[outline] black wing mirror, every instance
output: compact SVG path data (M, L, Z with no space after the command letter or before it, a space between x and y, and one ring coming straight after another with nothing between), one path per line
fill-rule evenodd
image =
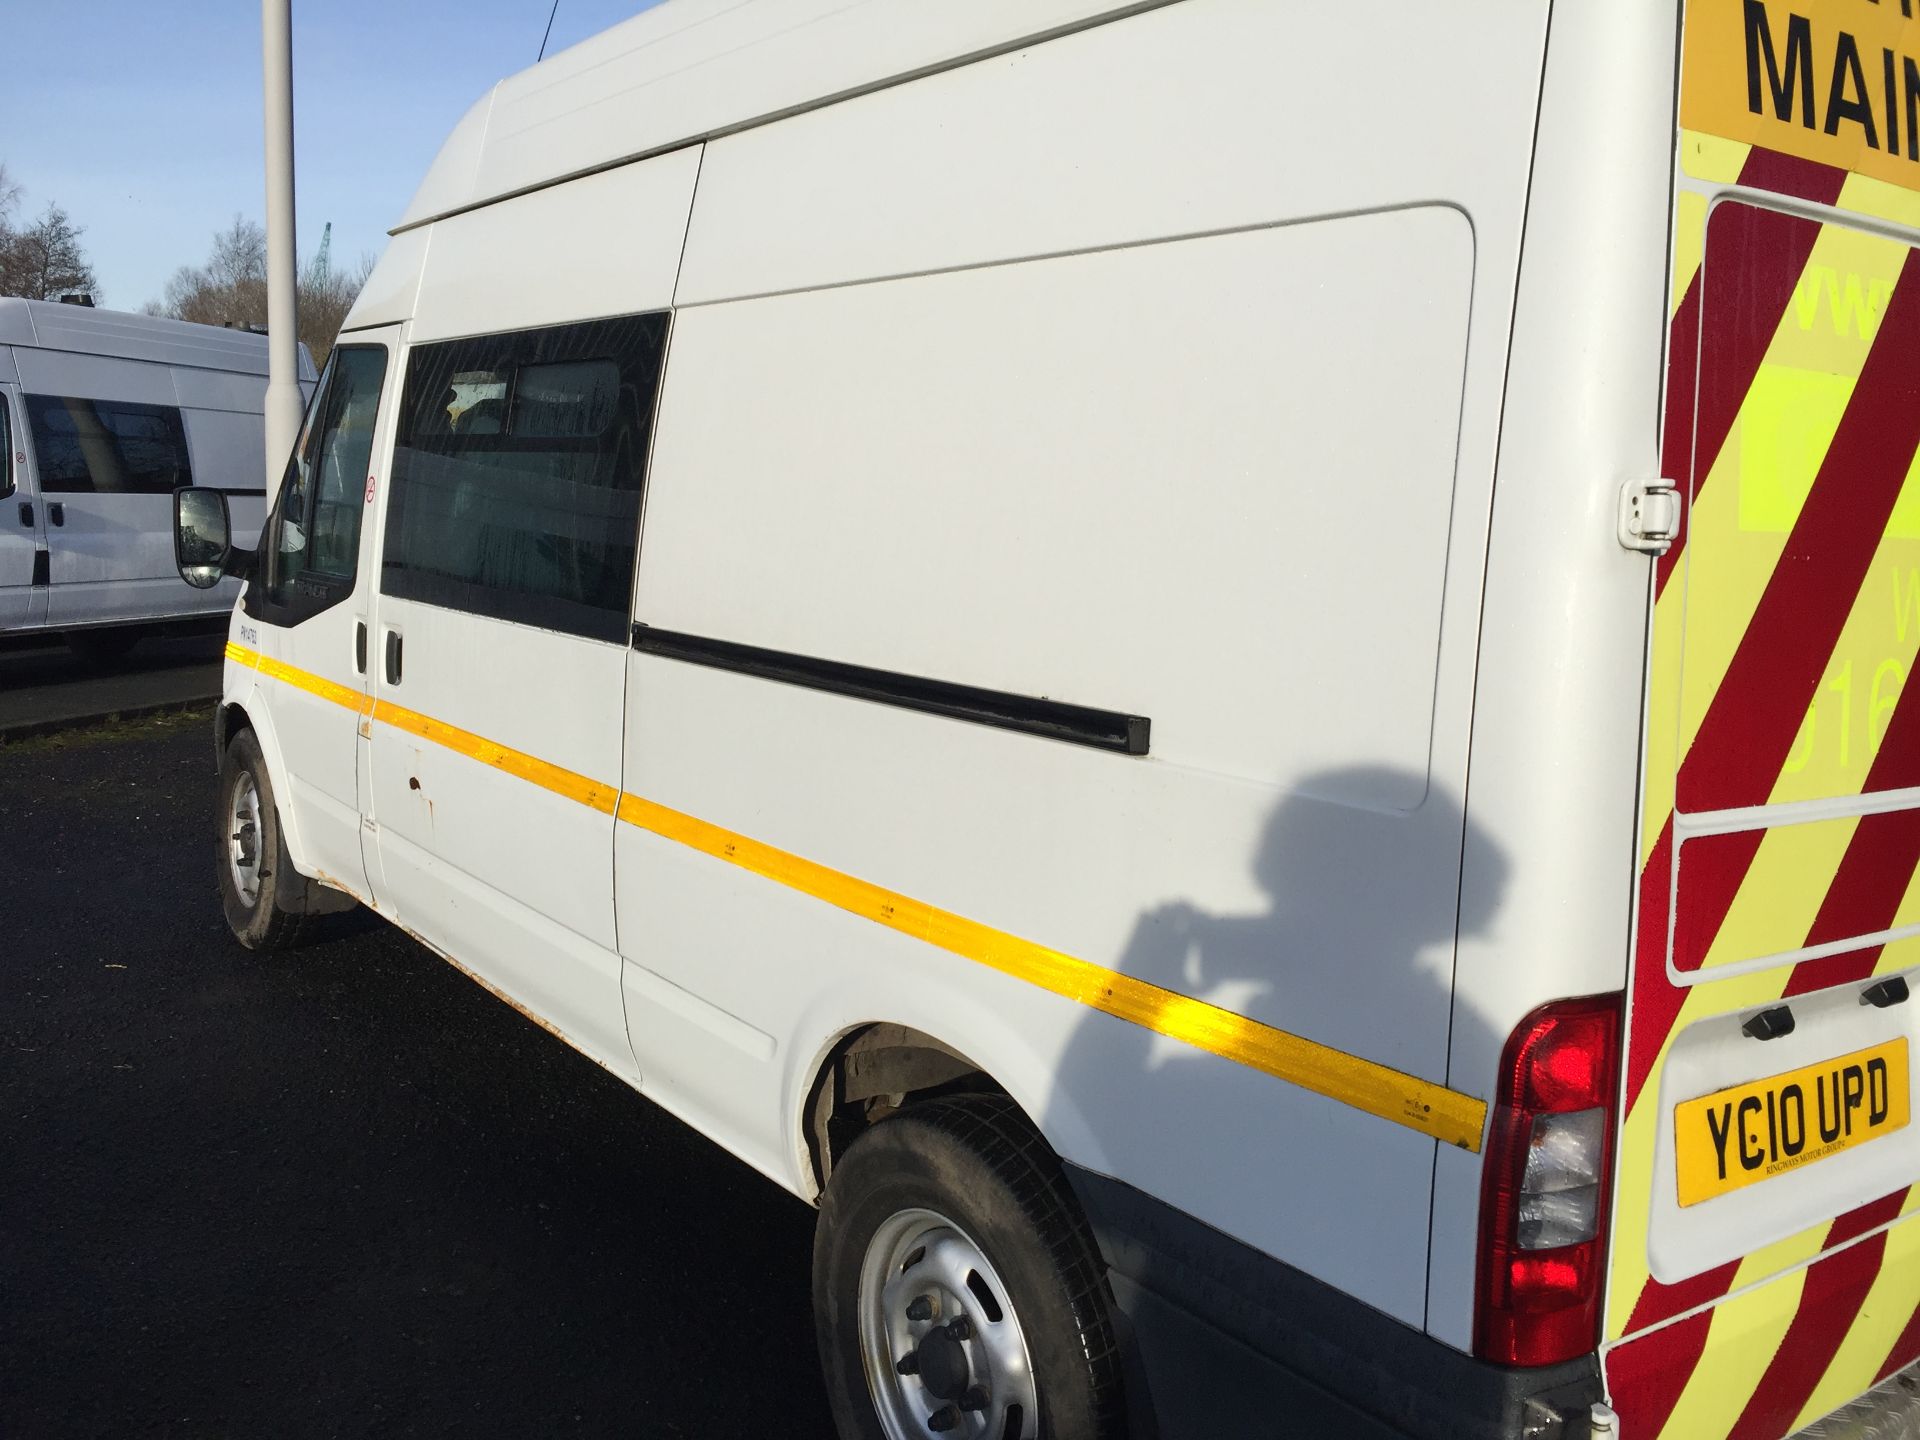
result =
M174 491L174 545L177 570L186 583L201 590L211 588L228 575L241 573L249 554L234 551L227 495L220 489L205 487L185 487Z

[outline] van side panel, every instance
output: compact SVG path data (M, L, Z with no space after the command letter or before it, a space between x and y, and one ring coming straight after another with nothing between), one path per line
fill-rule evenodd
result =
M1385 810L1414 811L1427 795L1445 558L1474 257L1472 229L1458 209L1427 207L681 310L664 410L638 615L655 627L1151 717L1155 761ZM1314 1001L1315 1024L1378 1037L1393 1017L1355 1014L1344 996ZM1355 398L1372 387L1396 397L1391 422L1357 425ZM1364 567L1338 542L1360 514L1368 518ZM1402 1068L1429 1072L1444 1060L1432 1035ZM754 396L752 424L738 424L741 395Z
M1443 1074L1464 821L1460 809L1485 512L1541 35L1500 6L1451 6L1445 14L1189 1L710 144L696 199L650 485L636 618L657 629L1150 717L1150 753L1131 758L638 653L630 663L627 795L1035 944L1420 1077ZM1417 1326L1423 1318L1432 1139L852 915L676 840L665 823L617 831L619 921L635 1050L649 1083L768 1171L809 1189L797 1132L801 1102L821 1052L848 1025L911 1023L973 1058L1011 1090L1069 1159L1139 1186ZM1350 77L1365 72L1372 101L1354 105Z
M673 293L701 153L694 147L523 196L435 224L425 260L411 335L412 343L666 308Z
M1453 202L1467 212L1499 281L1477 301L1503 308L1524 198L1546 8L1477 3L1415 8L1372 0L1338 6L1190 0L710 143L677 303L681 305L1416 203Z
M403 228L566 176L669 150L806 105L940 68L1025 36L1039 36L1166 0L919 0L907 15L891 0L785 0L773 18L764 6L732 0L679 0L638 15L499 83L457 125L400 220Z
M63 492L47 488L46 461L35 448L49 512L46 533L51 575L47 619L52 627L220 612L231 606L239 588L232 580L206 592L191 589L177 576L172 549L172 501L166 493ZM260 481L262 378L249 374L197 369L72 351L20 348L16 355L24 394L139 403L178 411L196 484L242 491L232 504L236 542L249 545L255 542L266 511Z

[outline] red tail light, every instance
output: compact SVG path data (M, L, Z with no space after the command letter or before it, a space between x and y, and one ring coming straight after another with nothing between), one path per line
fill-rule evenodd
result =
M1545 1365L1578 1357L1597 1346L1616 1117L1622 997L1612 994L1550 1003L1533 1012L1513 1033L1503 1055L1483 1179L1474 1351L1481 1358L1509 1365Z

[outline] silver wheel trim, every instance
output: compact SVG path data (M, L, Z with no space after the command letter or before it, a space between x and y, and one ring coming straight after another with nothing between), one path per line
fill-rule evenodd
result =
M237 778L230 794L228 833L228 860L231 877L239 898L250 909L258 905L261 889L261 852L263 840L261 825L259 792L253 774L243 771Z
M861 1265L857 1317L863 1364L878 1418L888 1440L1035 1440L1039 1431L1037 1395L1027 1343L1007 1289L977 1243L948 1218L928 1209L911 1209L890 1217L872 1237ZM930 1332L946 1328L962 1316L970 1333L962 1343L972 1382L984 1391L982 1408L967 1409L930 1391L922 1375L900 1373L901 1358L916 1354ZM951 1405L958 1412L956 1423L942 1432L932 1429L928 1419ZM924 1319L909 1318L909 1307L925 1298L932 1313ZM1018 1420L1008 1424L1017 1406Z

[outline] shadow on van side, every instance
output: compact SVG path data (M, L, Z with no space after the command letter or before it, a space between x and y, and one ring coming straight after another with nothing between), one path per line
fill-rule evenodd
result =
M1054 1103L1071 1106L1121 1168L1153 1150L1189 1208L1072 1164L1067 1171L1105 1253L1137 1363L1131 1385L1150 1390L1162 1440L1218 1434L1384 1436L1421 1432L1450 1398L1477 1412L1510 1408L1488 1368L1422 1334L1434 1142L1351 1106L1309 1099L1286 1082L1098 1012L1088 1012L1059 1062ZM1265 908L1221 914L1177 897L1141 913L1117 968L1129 976L1442 1083L1447 1052L1463 1026L1487 1025L1471 1008L1454 1009L1454 941L1493 928L1512 867L1493 839L1468 822L1458 798L1425 778L1373 765L1317 773L1276 804L1247 863ZM1222 1215L1258 1222L1263 1210L1291 1212L1277 1228L1298 1246L1283 1262L1224 1233ZM1411 1325L1363 1302L1351 1293L1354 1274L1414 1300ZM1365 809L1316 797L1409 793L1426 796L1414 812ZM1337 1038L1301 1022L1332 1014L1345 1029ZM1462 868L1489 881L1462 898Z

